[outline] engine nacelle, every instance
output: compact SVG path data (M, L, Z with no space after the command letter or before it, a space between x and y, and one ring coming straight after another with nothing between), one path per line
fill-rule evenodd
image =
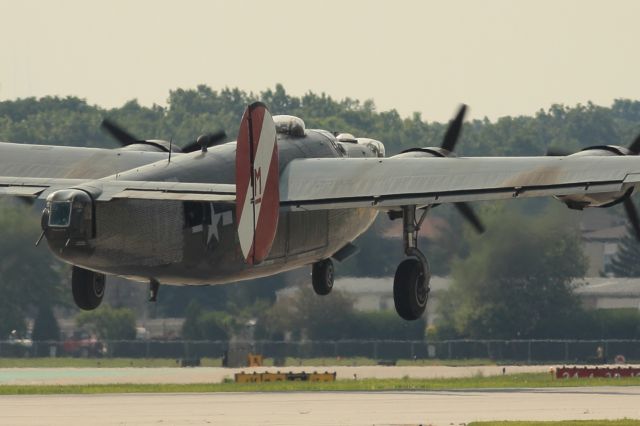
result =
M633 188L623 191L606 193L578 195L556 196L555 198L563 202L571 209L581 210L587 207L608 207L619 203L631 195ZM615 156L634 155L628 148L620 146L607 145L597 146L589 147L568 156L569 157L600 156Z
M424 147L422 148L412 148L405 150L398 154L392 157L395 158L409 158L432 157L457 157L454 153L440 147Z
M148 140L141 140L126 146L119 148L120 150L133 151L162 152L182 152L181 148L173 144L168 141L156 139L152 139Z

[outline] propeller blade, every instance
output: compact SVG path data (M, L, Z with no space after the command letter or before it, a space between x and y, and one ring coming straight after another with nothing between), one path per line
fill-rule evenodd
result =
M482 233L486 230L484 226L472 208L468 203L464 202L460 202L458 203L454 203L454 205L462 215L474 228L478 233Z
M114 122L110 120L105 118L101 124L101 128L108 133L119 142L123 146L127 146L138 142L138 139L123 129L118 125Z
M467 107L465 104L462 104L456 116L450 124L446 132L442 143L441 148L448 150L449 152L453 152L461 131L462 126Z
M640 135L638 135L633 142L628 148L632 153L636 155L640 154Z
M640 220L638 217L637 211L635 207L634 203L631 197L626 197L623 202L625 210L629 220L633 226L637 239L640 240Z
M209 133L201 136L195 141L189 144L182 148L182 152L193 152L201 149L203 142L207 148L218 144L226 139L226 132L222 130L213 133ZM204 137L204 141L200 140Z
M547 148L546 156L566 156L571 154L571 152L569 152L560 148L550 147Z

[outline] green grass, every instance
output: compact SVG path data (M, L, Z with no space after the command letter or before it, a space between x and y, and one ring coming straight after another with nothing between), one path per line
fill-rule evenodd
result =
M0 368L101 368L146 367L150 368L171 367L180 367L178 360L167 358L151 358L147 359L141 358L74 358L70 357L50 358L45 357L41 358L0 358ZM203 358L201 361L201 366L212 367L221 367L221 359Z
M400 366L450 366L454 367L463 366L493 366L499 364L489 359L475 358L470 359L450 360L431 359L409 360L398 360L397 365Z
M499 376L446 379L375 379L353 380L346 379L328 383L292 382L250 383L242 384L230 382L206 384L121 384L99 385L0 385L0 395L19 394L85 394L108 393L170 393L193 392L275 392L302 391L376 391L409 390L417 391L510 388L535 388L589 386L640 386L640 378L606 379L602 378L584 379L553 379L550 374L523 374Z
M94 368L99 367L110 368L133 367L179 367L179 363L176 359L164 358L103 358L99 359L93 358L77 358L67 357L53 358L44 357L40 358L0 358L0 368L37 368L41 367L50 368ZM307 359L285 358L285 366L369 366L378 364L375 360L362 357L352 358L311 358ZM496 365L495 362L485 359L453 360L398 360L397 365L402 366L471 366ZM201 358L201 366L210 367L221 367L221 358ZM264 360L264 367L270 367L274 365L274 359L268 358Z
M285 358L285 366L373 366L378 364L377 360L363 357L341 358L342 357L332 358L327 357L323 358L307 358L303 359L295 358ZM397 361L396 365L401 366L474 366L497 365L494 361L486 359L445 360L435 359L421 359L417 360L401 359ZM273 366L275 361L271 358L264 359L264 366Z
M558 421L500 421L478 422L472 422L467 425L469 426L601 426L599 425L608 426L637 426L640 424L640 420L624 419L618 420L580 420Z
M0 358L0 368L67 368L72 367L84 368L107 367L113 368L118 367L171 367L178 366L175 359L129 359L123 358L105 359L60 357L62 358Z

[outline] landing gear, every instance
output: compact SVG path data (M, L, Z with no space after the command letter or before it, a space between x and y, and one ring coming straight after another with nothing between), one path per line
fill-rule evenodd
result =
M315 293L319 295L326 295L330 293L332 289L334 281L334 267L331 259L327 259L314 263L312 267L312 282Z
M151 302L156 302L159 290L160 284L156 279L151 278L150 280L149 289L149 297L148 301Z
M416 222L416 206L404 206L403 211L403 237L405 254L411 258L404 260L397 268L394 279L394 302L397 312L403 319L411 321L419 319L425 311L429 294L430 268L427 260L417 246L417 240L418 232L428 210L424 209L421 217Z
M394 297L394 302L397 312L403 319L411 321L420 318L425 311L428 298L429 288L428 283L421 264L417 259L410 258L403 261L398 267L395 274L393 291Z
M75 266L72 267L72 292L75 303L80 309L87 310L95 310L101 303L104 295L106 279L104 274L91 271Z

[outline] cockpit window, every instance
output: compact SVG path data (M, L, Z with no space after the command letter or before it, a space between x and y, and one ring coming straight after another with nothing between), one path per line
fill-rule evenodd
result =
M60 202L52 202L50 208L49 222L49 226L56 227L64 227L69 226L71 213L71 201L62 201Z

